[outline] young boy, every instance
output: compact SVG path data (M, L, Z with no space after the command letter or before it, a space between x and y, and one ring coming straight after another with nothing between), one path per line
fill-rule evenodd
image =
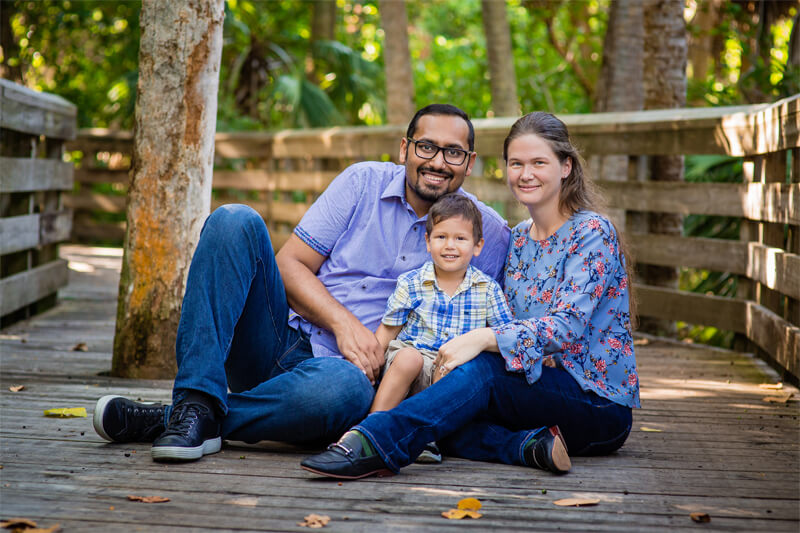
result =
M389 410L399 404L406 396L416 394L443 376L434 376L433 364L440 346L452 338L477 328L498 326L512 320L512 316L501 288L497 282L469 264L472 258L479 255L483 246L481 213L470 199L460 194L447 194L436 201L429 211L426 226L426 242L432 261L399 277L395 290L387 302L387 308L376 335L386 351L386 362L384 374L369 412ZM441 456L435 443L431 443L417 461L424 462L441 462Z

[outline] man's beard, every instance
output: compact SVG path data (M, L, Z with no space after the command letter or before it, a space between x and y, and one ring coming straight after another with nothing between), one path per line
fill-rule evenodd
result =
M436 170L429 167L421 167L416 170L417 179L415 183L408 183L409 187L418 197L427 202L433 203L441 197L450 192L448 189L449 184L448 182L453 179L453 174L439 170ZM421 174L427 171L445 176L445 181L441 182L444 186L444 190L434 190L428 189L421 185L424 179Z

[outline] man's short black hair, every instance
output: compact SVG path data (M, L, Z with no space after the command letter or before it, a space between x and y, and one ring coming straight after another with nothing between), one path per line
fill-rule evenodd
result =
M439 198L431 207L428 213L426 224L426 232L429 237L432 232L434 226L439 223L450 218L461 217L472 223L473 229L473 236L476 243L480 241L482 237L482 216L480 211L474 203L467 197L458 193L449 193Z
M406 135L409 138L414 138L414 134L419 120L422 116L429 115L448 115L460 117L467 123L469 132L468 137L468 151L474 151L474 127L467 113L455 106L448 104L440 104L431 104L420 109L416 113L409 124Z

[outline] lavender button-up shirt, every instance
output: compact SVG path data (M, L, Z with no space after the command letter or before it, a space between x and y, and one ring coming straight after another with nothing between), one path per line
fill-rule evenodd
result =
M388 299L400 274L419 267L430 257L426 250L424 233L427 215L419 219L405 197L405 167L391 163L365 162L351 165L333 181L306 213L294 231L301 240L326 258L316 275L334 298L347 308L368 328L374 331L380 322ZM476 202L482 214L485 245L480 256L472 259L472 264L495 279L502 280L504 260L508 249L510 230L505 221L493 210L464 191L458 190ZM289 316L289 325L310 335L314 356L340 356L334 335L329 331L308 322L292 310Z

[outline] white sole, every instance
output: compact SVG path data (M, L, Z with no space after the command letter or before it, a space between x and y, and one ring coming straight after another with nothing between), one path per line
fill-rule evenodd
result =
M151 449L151 455L153 460L172 461L188 461L195 460L207 455L219 452L221 448L222 437L217 437L204 441L202 445L194 447L166 446L153 446Z
M116 395L107 395L100 398L97 402L94 410L93 419L93 426L97 434L107 441L114 442L114 441L105 431L102 425L102 420L105 409L108 403L112 400L122 396Z

